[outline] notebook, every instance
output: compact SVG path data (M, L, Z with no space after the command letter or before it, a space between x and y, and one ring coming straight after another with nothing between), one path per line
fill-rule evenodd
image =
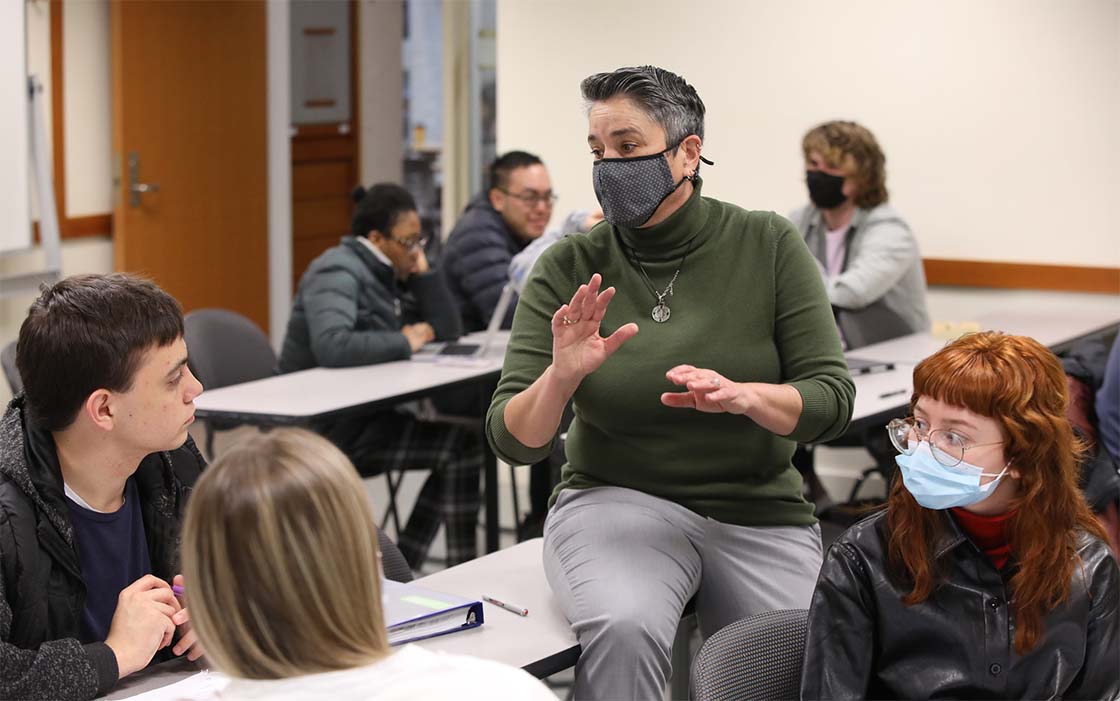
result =
M514 295L514 287L512 283L507 283L503 288L496 307L487 327L483 340L480 344L455 342L445 344L433 354L437 357L444 356L472 357L477 358L484 357L492 346L505 318Z
M384 616L390 645L398 645L481 626L484 621L482 602L429 590L410 583L403 583L382 579L382 592Z

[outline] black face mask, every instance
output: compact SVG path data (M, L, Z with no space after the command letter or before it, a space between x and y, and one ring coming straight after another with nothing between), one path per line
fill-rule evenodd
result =
M820 209L832 209L844 203L849 198L843 193L844 177L830 174L817 170L806 170L806 181L811 202Z

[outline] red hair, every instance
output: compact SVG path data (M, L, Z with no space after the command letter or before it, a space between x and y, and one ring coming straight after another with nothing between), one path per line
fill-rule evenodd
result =
M1042 635L1043 616L1068 598L1074 569L1078 566L1077 533L1084 531L1104 539L1104 534L1083 497L1078 484L1079 462L1083 449L1065 415L1069 396L1063 367L1053 353L1032 338L992 332L965 335L918 364L914 371L914 391L910 405L925 396L996 420L1004 436L1004 454L1019 476L1021 492L1016 515L1009 526L1011 552L1020 569L1009 580L1016 623L1015 648L1021 655L1035 646ZM945 527L942 513L921 507L898 479L888 498L889 559L892 569L903 574L913 588L903 600L908 606L926 600L937 585L933 556L934 543Z

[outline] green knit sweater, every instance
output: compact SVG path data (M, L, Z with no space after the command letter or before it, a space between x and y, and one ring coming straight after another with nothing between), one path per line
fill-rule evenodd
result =
M637 322L641 331L581 383L574 396L575 418L567 434L565 465L553 501L561 489L612 485L634 489L676 502L705 517L732 524L754 526L807 525L815 523L812 506L801 497L801 478L790 462L796 443L828 440L842 434L850 420L855 392L841 349L832 312L813 258L792 223L771 212L754 212L699 195L699 185L686 204L665 221L647 229L630 230L602 223L585 235L564 238L541 255L519 301L502 374L487 417L487 436L497 455L513 464L532 464L549 454L550 446L530 449L510 434L503 419L507 401L533 383L551 363L551 316L595 271L618 290L602 323L604 337L627 322ZM711 414L661 405L660 393L681 390L664 377L669 369L683 363L714 370L731 380L789 384L799 391L805 405L794 432L781 438L741 415ZM672 313L667 323L655 323L650 315L656 299L621 245L620 238L639 258L660 293L692 243L668 304Z

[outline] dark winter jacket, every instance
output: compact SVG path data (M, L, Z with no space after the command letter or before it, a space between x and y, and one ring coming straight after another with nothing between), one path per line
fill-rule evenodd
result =
M336 246L323 253L311 263L301 279L278 363L280 373L318 367L348 367L408 359L411 355L410 345L401 331L402 325L426 321L433 327L437 340L453 340L461 336L461 325L453 302L440 275L434 271L411 276L402 288L392 267L379 261L365 245L352 236L347 236Z
M89 699L108 692L119 678L115 654L104 642L80 643L78 638L86 594L74 533L64 495L62 478L52 434L35 426L26 413L21 394L12 400L0 421L0 698ZM147 455L135 473L153 575L170 582L177 572L181 521L191 487L206 463L190 438L177 450Z
M1015 624L1006 577L1014 562L1001 574L945 512L945 528L934 552L944 579L925 602L909 606L901 601L910 589L887 574L886 513L882 511L854 525L833 544L825 558L812 601L809 618L801 688L801 699L918 698L994 699L1116 699L1120 694L1120 615L1117 610L1120 581L1117 565L1104 542L1087 534L1079 537L1080 566L1074 570L1069 598L1044 617L1042 638L1022 657L1014 651Z
M521 239L511 230L500 213L491 206L487 191L473 197L448 237L441 262L441 267L450 291L458 306L465 330L471 332L486 328L497 305L502 289L509 278L509 266L513 257L527 246L529 242ZM501 328L510 328L516 307L516 297L509 307Z

